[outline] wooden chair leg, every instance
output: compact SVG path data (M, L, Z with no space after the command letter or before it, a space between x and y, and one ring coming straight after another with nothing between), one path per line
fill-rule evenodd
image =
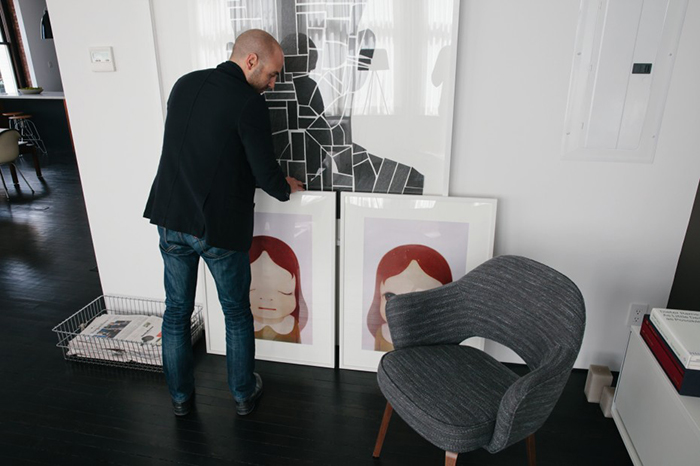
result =
M42 178L43 177L40 165L40 163L36 148L37 147L33 146L32 145L31 150L33 160L33 164L35 169L36 174L38 178Z
M445 458L445 466L456 466L458 455L458 453L457 453L446 451Z
M383 444L391 417L393 409L389 402L387 402L384 413L381 425L380 430L377 437L373 455L374 458L379 458Z
M535 435L533 434L528 436L526 440L527 453L528 459L528 466L536 466L536 458L535 439Z

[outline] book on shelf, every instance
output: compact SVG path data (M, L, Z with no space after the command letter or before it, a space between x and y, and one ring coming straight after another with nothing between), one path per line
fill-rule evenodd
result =
M679 359L682 366L689 369L700 370L700 312L684 310L654 308L650 315L651 322Z
M644 316L640 332L642 338L650 349L652 353L680 395L700 397L700 370L687 369L681 363L673 351L654 326L649 316Z

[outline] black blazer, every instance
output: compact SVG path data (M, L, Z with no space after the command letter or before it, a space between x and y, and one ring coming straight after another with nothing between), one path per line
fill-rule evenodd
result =
M175 84L169 97L162 152L159 166L144 213L151 223L202 238L210 245L231 250L248 251L252 240L254 205L253 201L256 184L269 194L281 201L289 200L290 188L280 167L275 159L271 135L271 127L265 99L248 84L240 67L228 60L216 68L192 72L180 78Z

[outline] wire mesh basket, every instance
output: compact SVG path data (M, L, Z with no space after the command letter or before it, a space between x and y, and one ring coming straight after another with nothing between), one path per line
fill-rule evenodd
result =
M158 372L162 372L161 330L162 318L165 311L165 301L104 295L99 297L53 328L58 338L57 347L62 348L65 360L69 360ZM193 345L202 336L203 328L202 305L196 305L191 320L191 337Z

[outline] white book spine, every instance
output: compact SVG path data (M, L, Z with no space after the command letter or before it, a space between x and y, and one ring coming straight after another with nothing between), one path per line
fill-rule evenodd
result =
M679 342L674 336L664 319L659 317L658 313L652 312L650 316L651 321L664 339L674 352L684 367L689 368L690 354Z

